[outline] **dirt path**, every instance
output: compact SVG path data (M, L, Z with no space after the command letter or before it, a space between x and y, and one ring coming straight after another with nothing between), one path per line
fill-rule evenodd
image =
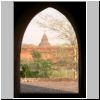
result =
M54 81L37 81L35 82L21 82L21 93L78 93L78 82L74 81L56 81L58 82Z

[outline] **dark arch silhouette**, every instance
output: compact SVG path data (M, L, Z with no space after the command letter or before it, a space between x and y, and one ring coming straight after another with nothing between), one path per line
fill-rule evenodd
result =
M86 3L84 2L32 2L14 2L14 97L19 97L20 95L20 70L19 72L20 64L20 59L21 45L23 36L26 28L28 24L35 15L45 9L49 7L55 8L56 9L60 12L67 18L68 18L70 22L74 28L74 29L77 34L76 34L78 42L79 48L79 89L79 94L68 94L67 97L85 97L86 95L86 26L85 28L86 22L86 9L85 7ZM61 97L61 95L58 96Z

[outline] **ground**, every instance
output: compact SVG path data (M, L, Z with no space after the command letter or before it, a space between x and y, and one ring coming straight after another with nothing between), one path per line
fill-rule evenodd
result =
M54 81L48 80L50 81L45 80L47 81L43 80L38 80L40 81L35 81L29 82L21 81L21 88L20 89L21 93L78 93L78 81L65 80L61 81Z

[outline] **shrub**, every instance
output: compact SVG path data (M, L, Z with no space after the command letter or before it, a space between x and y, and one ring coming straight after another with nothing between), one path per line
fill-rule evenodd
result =
M37 71L39 71L39 75L38 73L39 77L49 77L50 75L50 70L52 70L52 63L50 61L44 60L38 60L34 61L34 66Z
M39 76L39 71L32 71L32 76L30 77L38 78Z
M40 59L41 57L41 53L37 51L34 51L33 49L32 53L32 57L36 59Z
M52 73L51 77L58 78L67 78L67 71L65 70L61 70L57 71L55 69Z
M22 69L21 73L21 77L31 77L32 76L32 72L28 65L29 64L22 64L21 67Z

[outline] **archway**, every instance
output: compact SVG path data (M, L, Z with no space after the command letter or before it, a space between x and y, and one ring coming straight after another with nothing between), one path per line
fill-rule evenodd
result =
M21 83L25 84L25 83L29 85L32 81L33 86L35 85L48 88L48 83L50 88L66 91L67 94L67 91L78 93L78 47L76 35L74 29L68 19L61 13L55 9L50 7L47 8L37 14L30 22L26 29L23 37L20 60L20 67L24 70L20 71L22 72L21 77ZM58 80L60 80L56 83L55 81L48 82L46 79ZM33 78L39 78L39 84L38 81L36 83L34 82L36 79ZM40 77L42 81L41 84L40 86ZM24 92L25 92L23 88L20 89ZM48 93L49 91L50 90L46 91L42 91ZM68 84L67 85L66 84L64 89L64 84L64 83ZM56 86L55 87L52 85L56 84ZM45 81L44 82L43 80L44 77L45 79ZM33 89L35 93L35 89L33 87ZM41 36L43 36L42 38L41 40ZM71 83L73 82L73 86ZM61 87L63 84L63 88ZM43 90L39 90L39 92L41 91ZM52 94L54 91L53 89ZM23 78L24 76L25 78L25 79ZM58 86L57 84L59 82ZM73 81L74 80L75 80L77 81ZM26 72L25 70L26 68Z
M34 4L29 3L30 6L28 6L26 7L27 4L23 5L23 7L21 11L18 13L20 13L18 17L18 15L15 15L15 19L16 19L15 23L14 38L14 61L15 69L14 69L16 73L15 74L14 76L15 80L15 97L18 97L19 93L19 86L20 88L19 81L19 72L20 58L21 44L23 35L26 28L29 22L32 18L34 16L40 11L42 10L40 9L44 9L49 6L53 7L57 9L61 12L68 18L69 18L70 21L73 25L75 29L76 33L80 33L80 31L82 28L82 26L80 30L79 30L75 27L79 26L79 23L76 22L76 25L71 18L73 18L68 14L70 13L66 13L66 9L67 7L70 8L71 3L67 4L70 6L65 7L67 6L63 6L63 7L59 5L61 4L57 3L45 3L41 8L40 4L41 6L41 3L32 3ZM80 61L79 62L82 60L81 56L82 55L81 52L82 52L81 49L82 41L81 43L82 39L81 41L79 40L83 38L81 37L79 37L78 34L76 34L78 39L78 43L80 48L79 47L80 51L79 49L81 55L79 56ZM17 3L15 5L15 12L17 8L18 11L18 8L17 7L21 8L22 4L20 2L19 6L16 7ZM77 15L74 12L75 8L74 10L69 11L73 14L75 14L72 16ZM77 21L78 21L77 17L76 20ZM83 24L85 24L84 21ZM82 64L82 63L83 62L79 63ZM77 7L76 9L78 10ZM84 30L83 32L85 32ZM32 8L34 9L31 9ZM35 13L32 13L33 12Z

